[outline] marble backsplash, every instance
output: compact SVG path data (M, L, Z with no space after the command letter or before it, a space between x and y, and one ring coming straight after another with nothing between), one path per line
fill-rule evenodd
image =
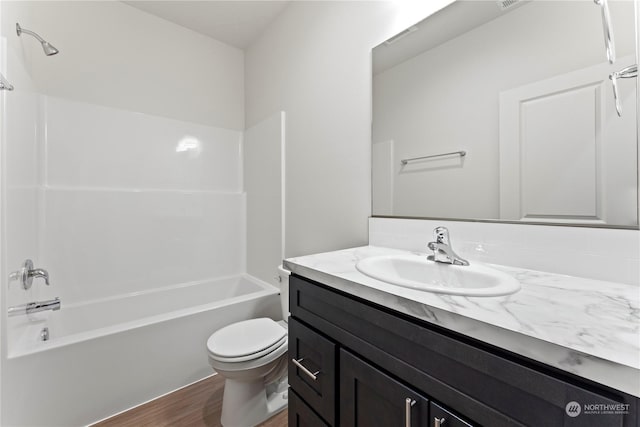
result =
M494 223L386 218L369 218L369 245L423 252L427 252L427 243L433 240L433 229L439 225L449 228L452 246L460 256L472 260L592 279L623 283L640 286L640 232L635 230Z

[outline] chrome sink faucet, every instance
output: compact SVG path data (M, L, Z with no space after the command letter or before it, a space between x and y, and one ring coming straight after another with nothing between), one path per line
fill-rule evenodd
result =
M468 266L469 262L456 254L452 249L449 237L449 230L445 227L438 227L434 229L434 236L435 242L428 242L428 248L433 251L433 255L429 255L427 258L432 261L456 265Z

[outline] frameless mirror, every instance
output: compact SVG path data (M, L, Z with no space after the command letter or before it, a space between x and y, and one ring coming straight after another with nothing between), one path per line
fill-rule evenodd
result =
M473 1L456 2L373 49L372 199L374 216L385 216L530 222L594 226L638 228L638 163L637 119L635 11L633 1L609 1L609 27L617 54L613 65L608 62L604 22L601 1ZM617 113L611 75L624 78L614 78L621 117Z

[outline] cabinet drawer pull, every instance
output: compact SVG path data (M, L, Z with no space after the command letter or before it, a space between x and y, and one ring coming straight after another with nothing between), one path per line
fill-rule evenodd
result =
M305 358L302 358L298 359L292 359L292 363L295 365L310 378L315 381L317 380L317 376L320 372L319 370L314 373L313 373L306 368L301 363L304 359Z
M408 397L405 401L405 427L411 427L411 410L414 405L415 405L416 401Z
M434 427L441 427L444 423L445 425L445 418L436 418L438 417L434 418Z

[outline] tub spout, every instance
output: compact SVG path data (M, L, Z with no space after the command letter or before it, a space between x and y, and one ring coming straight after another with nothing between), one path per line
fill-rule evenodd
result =
M60 309L61 305L61 300L57 297L52 300L43 301L39 302L33 302L16 306L10 307L8 309L8 316L11 317L11 316L26 315L43 311L49 310L56 311Z

